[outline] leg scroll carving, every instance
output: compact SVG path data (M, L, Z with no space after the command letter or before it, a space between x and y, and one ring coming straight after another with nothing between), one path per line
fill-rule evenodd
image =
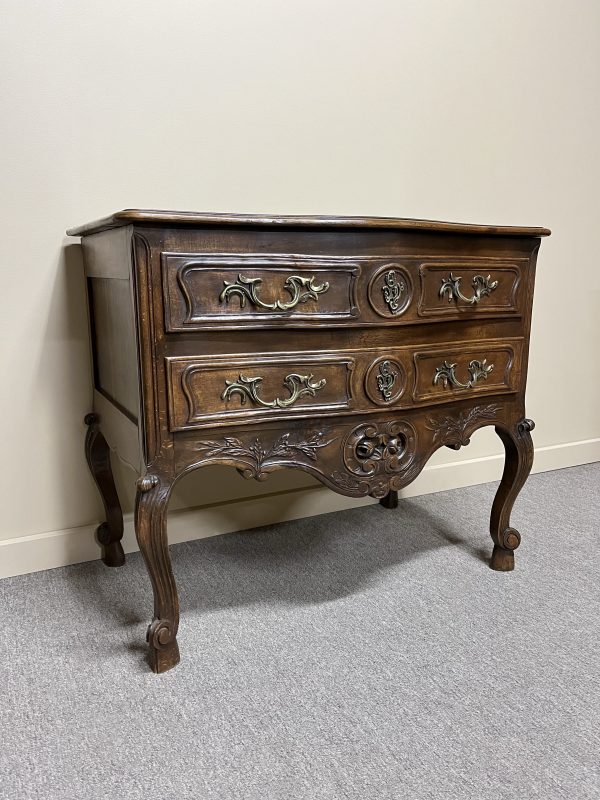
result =
M531 470L534 452L530 433L536 427L531 419L523 419L512 429L497 426L495 430L502 441L505 449L505 464L502 479L494 500L491 514L490 531L494 544L490 565L492 569L500 571L509 571L514 569L514 550L519 546L521 539L519 532L510 526L510 515L515 501Z
M175 666L179 661L179 651L176 637L179 620L179 602L169 554L166 526L167 508L171 490L171 480L151 473L140 478L137 483L135 517L135 525L137 540L151 580L154 596L154 618L147 630L147 639L149 646L149 658L152 669L158 673L165 672Z
M110 459L110 449L99 428L99 417L95 414L91 413L85 416L85 423L88 427L85 443L85 451L87 462L100 494L105 508L106 521L100 524L96 531L96 537L102 548L102 560L108 566L115 567L122 566L125 562L125 557L121 542L123 534L123 518L120 504L114 481Z

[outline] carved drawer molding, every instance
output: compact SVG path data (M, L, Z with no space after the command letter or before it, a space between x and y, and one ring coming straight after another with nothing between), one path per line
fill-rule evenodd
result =
M510 261L486 258L467 258L455 260L441 258L424 260L419 267L421 291L418 306L418 314L423 317L442 319L461 317L471 315L483 317L493 315L511 315L520 313L522 306L519 289L522 271L527 268L528 259L514 259Z
M421 349L414 355L414 379L413 400L420 402L443 401L457 395L467 395L500 393L516 391L517 377L520 373L521 363L522 342L518 340L511 340L510 344L502 342L438 346L430 349Z
M174 431L182 431L210 425L254 421L262 419L282 419L345 411L351 407L351 375L355 364L353 357L313 355L299 355L278 357L271 356L235 358L195 357L170 357L166 359L170 428Z
M360 268L356 260L336 257L316 257L305 255L204 254L184 254L162 253L162 261L166 330L174 332L244 324L250 327L267 327L288 324L326 324L334 320L352 319L357 316L356 283Z

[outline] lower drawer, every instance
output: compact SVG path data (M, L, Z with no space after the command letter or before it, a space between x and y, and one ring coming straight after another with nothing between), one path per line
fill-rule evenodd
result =
M523 339L512 339L446 343L430 347L367 348L334 352L300 352L283 355L179 356L165 358L168 393L170 431L182 431L221 424L233 424L274 419L371 413L389 407L407 408L449 402L464 397L515 392L520 388Z

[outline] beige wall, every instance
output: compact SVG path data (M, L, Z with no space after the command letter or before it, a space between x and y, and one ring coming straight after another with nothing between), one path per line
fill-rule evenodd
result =
M549 225L555 234L541 245L535 306L527 412L537 421L538 468L548 468L600 458L600 270L595 253L598 212L600 117L600 4L595 0L505 0L496 3L477 0L305 0L301 2L202 0L76 2L72 0L5 1L0 4L1 221L2 482L0 564L14 573L93 556L87 526L99 518L101 507L83 461L83 418L91 399L87 326L79 248L62 235L65 228L124 207L295 213L399 215L488 223ZM271 512L263 501L242 505L243 513L217 508L179 521L179 539L283 516L349 506L351 501L315 489L278 499ZM420 484L423 491L500 475L499 445L490 430L478 434L468 451L440 453ZM211 478L211 501L312 485L305 476L279 475L263 486L242 482L234 472ZM182 485L177 505L202 503L193 477Z

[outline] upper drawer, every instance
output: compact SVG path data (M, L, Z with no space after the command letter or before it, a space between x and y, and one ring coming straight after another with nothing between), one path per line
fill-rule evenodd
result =
M166 331L173 332L201 330L216 326L220 328L288 326L340 325L344 326L395 325L490 316L509 316L523 313L529 258L414 256L338 256L162 253L162 267Z
M163 282L165 297L166 327L168 331L194 330L208 326L247 323L255 327L281 324L282 320L292 320L297 324L309 325L316 322L346 321L357 317L359 312L356 303L356 284L360 269L356 261L337 258L321 258L306 256L266 255L180 255L164 253L163 257Z

